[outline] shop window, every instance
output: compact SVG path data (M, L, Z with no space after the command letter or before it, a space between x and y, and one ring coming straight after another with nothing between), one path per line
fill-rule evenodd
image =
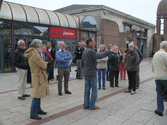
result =
M11 21L0 21L0 34L11 34Z
M48 34L49 36L48 27L38 26L34 26L34 35L37 36L48 36Z
M32 25L31 24L16 22L14 22L14 34L17 35L32 35Z

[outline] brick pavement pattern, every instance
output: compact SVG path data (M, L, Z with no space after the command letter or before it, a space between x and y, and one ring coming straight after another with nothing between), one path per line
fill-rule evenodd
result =
M98 99L96 104L101 107L100 109L95 111L87 110L82 109L84 93L84 80L80 80L72 79L69 83L69 88L72 92L72 95L68 95L63 93L63 96L58 96L57 87L57 81L53 81L50 85L50 89L51 95L47 97L42 99L42 104L41 106L43 110L48 112L48 114L41 117L44 119L37 121L30 119L30 109L32 97L27 98L23 101L17 99L16 83L17 81L16 73L4 74L0 74L0 110L0 125L23 125L27 124L32 125L36 125L40 124L47 125L105 125L167 125L167 114L164 110L164 116L160 117L154 114L154 110L156 109L156 97L155 84L153 74L151 68L151 58L146 58L141 64L140 72L141 84L140 88L135 95L131 95L123 92L128 86L127 80L120 80L120 88L110 88L108 80L106 83L106 90L98 90ZM27 88L27 93L31 95L31 88ZM75 67L71 70L73 71L77 68ZM55 74L57 72L55 68ZM166 103L164 103L166 108Z

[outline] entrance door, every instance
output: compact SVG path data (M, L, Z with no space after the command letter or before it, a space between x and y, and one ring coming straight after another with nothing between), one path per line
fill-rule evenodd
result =
M3 65L2 67L3 63L3 59L2 57L3 53L2 55L3 51L2 48L3 50L2 43L2 37L0 37L0 73L4 72L3 71L3 67L2 69Z

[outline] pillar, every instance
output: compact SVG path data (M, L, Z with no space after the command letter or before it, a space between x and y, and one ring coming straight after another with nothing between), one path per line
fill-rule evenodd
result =
M161 26L161 22L160 18L157 17L157 19L156 24L157 22L156 26L157 32L156 37L157 35L156 49L155 47L156 50L154 51L158 51L160 48L160 44L161 40L160 37L161 39L160 32Z

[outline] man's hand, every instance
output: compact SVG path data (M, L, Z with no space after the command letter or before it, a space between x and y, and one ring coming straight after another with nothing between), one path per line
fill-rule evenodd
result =
M63 57L62 58L63 60Z
M110 49L111 52L113 52L113 49Z

